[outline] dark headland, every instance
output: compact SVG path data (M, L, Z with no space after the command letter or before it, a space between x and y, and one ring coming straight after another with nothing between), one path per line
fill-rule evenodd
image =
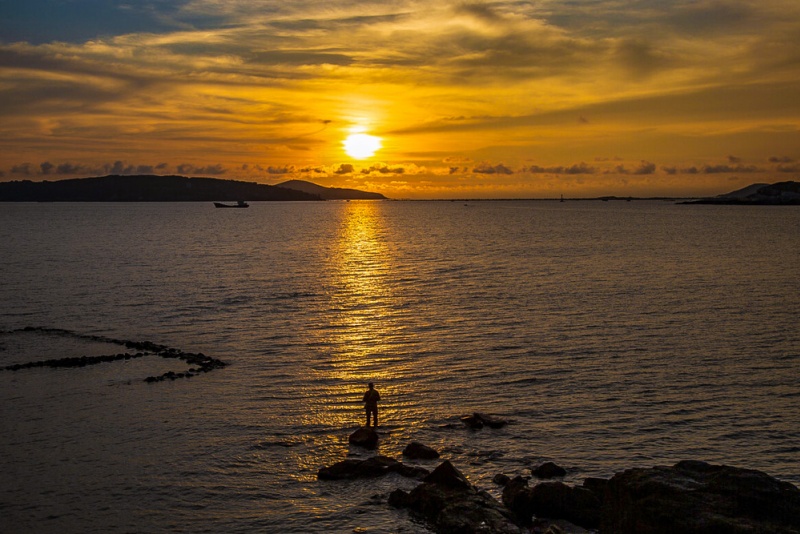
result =
M383 199L382 195L354 190L343 190L318 186L309 182L292 181L276 186L241 181L210 178L193 178L180 176L133 175L111 175L101 177L35 182L27 180L23 181L0 182L0 202L169 202L192 201L198 202L247 200L252 201L315 201L331 199ZM314 187L291 187L294 182Z
M339 188L332 188L320 186L311 182L300 180L292 180L275 185L279 187L299 191L318 196L325 200L386 200L385 195L353 189Z
M800 182L788 181L771 184L759 183L728 193L712 197L682 202L686 204L707 204L730 205L800 205Z

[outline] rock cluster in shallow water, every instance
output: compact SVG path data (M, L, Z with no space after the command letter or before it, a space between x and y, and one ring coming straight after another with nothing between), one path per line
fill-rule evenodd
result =
M588 477L579 485L569 485L553 478L565 477L567 470L549 461L530 470L535 478L497 474L493 481L502 486L502 502L476 487L447 459L429 473L423 468L407 466L389 457L376 456L365 460L349 459L319 470L318 478L322 480L369 478L394 473L422 480L412 491L396 489L387 496L389 506L406 509L440 534L499 533L597 534L800 534L800 489L759 471L710 464L700 461L682 461L673 466L633 469L618 473L611 479ZM413 442L403 451L406 457L435 458L438 452L418 442Z
M15 371L26 369L46 367L55 368L72 368L138 358L152 354L168 359L180 359L193 367L184 372L169 371L158 376L149 376L143 380L150 383L181 378L188 378L228 366L225 362L205 355L201 353L187 353L177 349L147 341L136 341L115 339L102 336L81 334L67 330L42 327L27 327L11 332L29 332L66 337L89 341L119 345L137 351L135 354L125 353L112 355L69 357L43 360L11 365L1 368L0 370Z

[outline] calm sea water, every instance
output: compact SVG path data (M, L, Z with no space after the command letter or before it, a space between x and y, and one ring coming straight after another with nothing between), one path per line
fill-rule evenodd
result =
M498 494L490 479L495 473L525 474L531 466L550 459L568 468L570 483L636 466L662 465L689 458L758 469L800 485L800 208L682 206L664 202L486 202L384 202L254 203L248 210L216 210L209 204L0 204L0 365L68 356L120 352L101 343L15 330L27 326L62 328L83 334L160 343L226 360L231 366L195 378L146 385L141 379L173 369L176 363L152 357L75 369L31 369L0 374L0 532L426 532L425 527L384 503L387 492L415 484L394 475L370 481L317 482L317 468L345 458L370 455L347 446L347 435L363 421L361 394L372 380L383 397L380 453L398 458L406 443L416 439L437 448L479 486ZM501 430L468 431L453 423L474 410L509 418L512 424Z

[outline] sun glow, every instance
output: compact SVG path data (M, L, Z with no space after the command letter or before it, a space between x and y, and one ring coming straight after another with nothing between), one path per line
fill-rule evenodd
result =
M348 156L357 159L365 159L373 156L376 151L382 148L381 138L363 133L351 133L343 142L344 150Z

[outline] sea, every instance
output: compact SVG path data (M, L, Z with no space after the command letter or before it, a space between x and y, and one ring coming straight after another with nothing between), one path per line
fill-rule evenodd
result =
M427 533L430 527L385 502L391 490L412 488L419 482L393 474L374 479L319 481L318 470L341 460L381 454L431 470L447 458L477 486L500 498L495 474L525 475L542 462L553 461L567 469L566 483L690 459L759 470L800 486L800 207L682 205L667 201L539 201L402 201L252 202L249 209L215 209L211 203L0 203L0 367L52 359L126 352L110 340L146 341L222 360L230 365L197 376L147 383L145 377L186 371L187 363L154 355L71 368L35 367L0 371L0 533ZM381 394L378 450L369 451L349 445L347 437L365 421L362 397L370 381ZM467 429L460 418L478 411L508 420L504 428ZM439 450L441 460L408 460L401 451L414 440Z

